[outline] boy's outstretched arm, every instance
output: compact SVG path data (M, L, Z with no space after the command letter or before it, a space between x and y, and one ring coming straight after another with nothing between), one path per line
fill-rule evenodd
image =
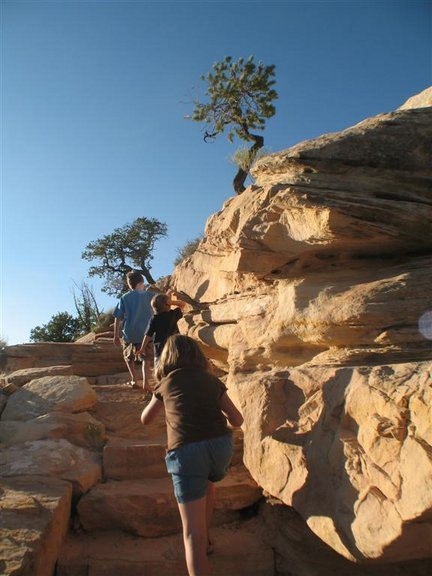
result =
M178 298L176 292L173 292L169 293L170 302L170 306L176 306L182 309L186 306L186 302Z

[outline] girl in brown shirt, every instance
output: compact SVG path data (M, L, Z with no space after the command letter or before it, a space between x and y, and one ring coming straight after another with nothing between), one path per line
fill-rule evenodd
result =
M215 493L214 483L223 479L226 474L232 455L232 438L228 423L237 428L243 424L243 417L228 395L225 385L209 371L208 362L197 343L188 336L177 334L167 340L156 369L157 383L151 400L142 413L141 422L149 425L164 408L167 427L168 450L165 458L168 472L171 474L183 527L183 536L189 576L207 576L209 568L207 555L211 550L209 527L213 509Z

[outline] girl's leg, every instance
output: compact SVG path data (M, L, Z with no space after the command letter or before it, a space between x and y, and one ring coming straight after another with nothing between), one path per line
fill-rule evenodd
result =
M209 554L213 552L213 547L212 542L210 536L210 527L213 514L215 499L215 487L214 483L209 481L207 486L206 501L206 512L207 546L207 553Z
M209 564L207 558L207 497L205 497L190 502L178 504L183 528L183 536L186 560L189 576L208 576L209 572Z

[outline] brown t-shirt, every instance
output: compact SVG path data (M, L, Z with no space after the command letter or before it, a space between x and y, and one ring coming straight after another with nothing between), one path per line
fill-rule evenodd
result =
M230 433L226 418L221 410L219 402L226 389L225 385L218 378L206 371L196 368L182 368L173 371L156 385L154 391L156 397L164 403L167 428L168 451L185 444L218 437Z

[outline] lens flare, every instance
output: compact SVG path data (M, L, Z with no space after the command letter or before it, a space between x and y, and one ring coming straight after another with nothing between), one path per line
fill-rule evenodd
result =
M420 333L427 339L432 340L432 311L426 311L420 318L418 324Z

